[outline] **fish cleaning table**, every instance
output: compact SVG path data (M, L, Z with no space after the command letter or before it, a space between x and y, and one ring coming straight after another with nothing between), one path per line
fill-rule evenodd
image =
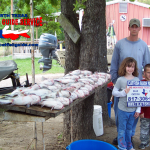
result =
M14 111L20 113L24 113L29 115L33 115L37 116L50 118L51 117L55 117L62 113L63 113L68 110L72 108L71 107L79 103L84 100L91 95L95 93L95 88L94 90L90 92L90 94L82 98L79 98L75 100L71 103L70 104L70 105L64 107L63 109L57 110L52 109L48 107L42 107L37 105L31 106L28 108L25 106L9 105L0 105L0 109L1 108L8 111L8 110L10 111ZM97 88L101 88L107 85L110 81L109 79L107 82L102 85L97 87Z
M35 148L36 150L37 140L36 122L42 122L42 126L43 148L45 150L44 138L43 123L44 122L48 119L52 117L56 117L62 113L66 112L66 111L71 109L71 108L77 104L78 104L84 100L91 95L95 93L95 89L104 87L105 86L111 81L109 79L107 82L100 86L99 86L92 91L91 90L90 94L82 98L79 98L73 101L70 105L66 106L63 108L59 110L55 110L48 107L43 107L36 105L28 107L24 106L10 105L0 105L0 108L4 109L5 112L4 117L4 121L8 121L25 122L35 122L34 129L34 138L36 141Z

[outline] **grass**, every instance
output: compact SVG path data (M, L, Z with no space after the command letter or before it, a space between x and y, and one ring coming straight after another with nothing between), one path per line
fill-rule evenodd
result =
M21 76L26 75L27 72L29 74L27 75L32 75L32 63L31 58L26 58L28 59L15 59L14 61L16 62L18 69L18 70L14 72L16 72ZM43 71L39 69L40 65L39 63L38 65L38 60L41 58L34 58L34 64L35 70L35 74L53 74L60 73L64 73L64 68L62 67L58 64L57 65L57 61L55 60L52 61L52 68L49 70L43 73ZM12 60L12 56L9 56L5 57L0 57L0 61L11 60Z
M58 137L57 137L59 140L63 138L63 134L62 133L58 134Z

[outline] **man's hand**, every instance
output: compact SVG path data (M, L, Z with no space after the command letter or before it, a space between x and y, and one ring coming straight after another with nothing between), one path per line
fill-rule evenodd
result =
M130 90L130 88L126 88L125 91L126 94L128 94Z
M134 115L135 119L139 117L139 113L137 112L136 111Z
M140 114L140 118L144 118L144 113L142 114Z

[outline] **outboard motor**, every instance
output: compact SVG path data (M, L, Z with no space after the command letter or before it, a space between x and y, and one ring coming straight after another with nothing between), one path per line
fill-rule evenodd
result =
M43 70L43 72L47 71L47 70L51 69L52 63L52 59L56 59L57 61L57 57L55 53L57 46L57 39L54 35L46 33L44 33L40 36L39 45L39 49L41 53L43 56L43 58L38 61L38 63L42 63L40 62L44 63L44 66L40 66L40 70L44 69Z

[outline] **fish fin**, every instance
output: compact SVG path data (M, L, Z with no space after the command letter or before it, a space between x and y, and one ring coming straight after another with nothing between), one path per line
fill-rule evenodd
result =
M56 97L59 97L59 94L60 90L56 92Z
M30 104L27 104L26 107L29 108L30 106Z
M40 100L40 103L42 101L41 96L39 96Z
M69 94L71 97L71 92L69 90Z
M53 110L55 108L53 107L50 109Z
M43 107L45 105L43 104L40 106Z

